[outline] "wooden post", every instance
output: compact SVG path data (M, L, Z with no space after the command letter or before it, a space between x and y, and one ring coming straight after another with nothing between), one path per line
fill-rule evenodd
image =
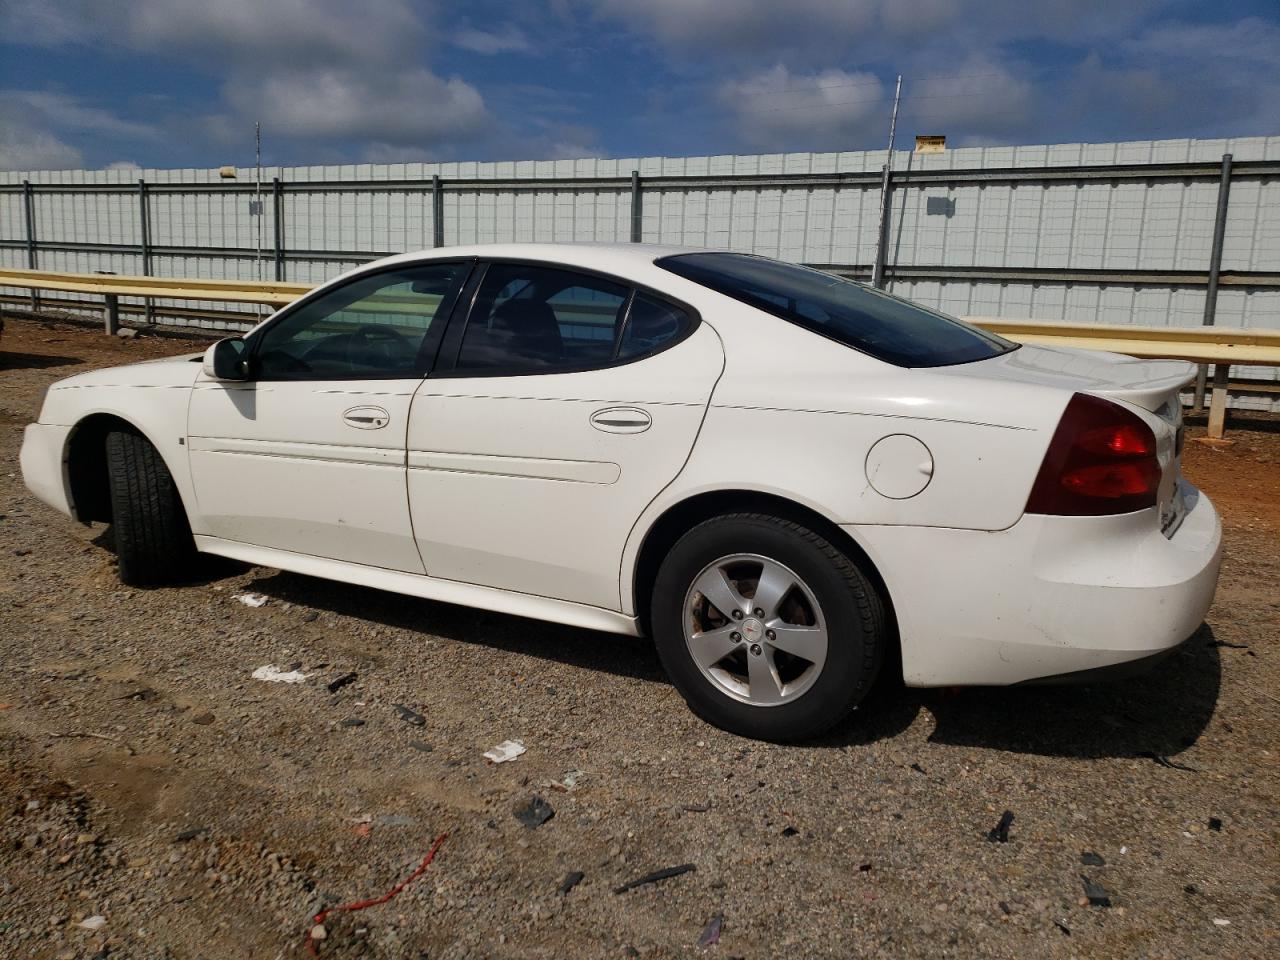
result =
M1224 438L1228 380L1230 365L1224 363L1214 365L1214 371L1211 395L1207 434L1210 439L1220 440Z
M112 294L106 294L104 306L104 322L105 332L109 335L116 335L120 328L119 315L119 306L118 295Z

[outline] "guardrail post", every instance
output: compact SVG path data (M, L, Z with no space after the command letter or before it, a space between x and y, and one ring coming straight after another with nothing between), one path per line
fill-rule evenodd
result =
M1202 322L1203 327L1215 324L1216 307L1225 231L1228 213L1232 160L1232 154L1223 154L1220 176L1216 215ZM1202 412L1206 386L1208 366L1201 363L1198 371L1194 395L1194 413ZM1223 395L1221 416L1225 417L1225 380L1224 376ZM1215 369L1215 403L1217 399L1217 373Z
M1214 373L1207 430L1207 434L1210 439L1224 439L1226 408L1228 392L1228 380L1230 365L1225 363L1214 365Z
M152 276L152 262L148 188L145 180L140 178L138 182L140 225L141 253L143 276ZM149 326L155 323L153 298L144 298L145 321Z
M433 234L433 246L437 248L444 246L443 207L442 180L438 175L433 175L431 192L432 204Z
M274 177L272 182L273 204L273 244L276 281L285 281L285 276L283 208L284 207L283 186L280 177Z
M27 259L28 268L33 270L38 269L37 246L32 185L29 180L24 179L22 183L23 187L24 211L26 233ZM32 312L40 312L40 300L38 290L33 288L30 295Z
M640 176L638 170L632 170L631 175L631 233L630 240L634 243L640 243L642 239L642 205Z
M104 300L104 331L109 335L116 335L120 329L119 316L119 299L117 294L106 294Z

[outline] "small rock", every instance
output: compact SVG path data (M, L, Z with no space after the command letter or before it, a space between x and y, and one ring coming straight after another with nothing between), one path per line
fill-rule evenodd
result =
M1082 853L1080 859L1081 865L1100 867L1105 865L1105 859L1099 854L1091 851Z
M310 937L312 940L319 941L326 939L327 935L327 931L323 924L318 923L313 926L310 932Z
M78 925L80 928L91 931L96 931L102 928L107 922L105 917L101 915L93 915L82 920Z
M421 752L432 752L434 747L430 744L420 740L413 740L408 744L411 748Z
M132 328L122 327L117 330L116 335L122 339L132 339L138 336L138 331Z
M365 725L365 721L363 719L356 717L347 717L340 721L340 726L347 728L359 727Z
M1101 907L1111 907L1111 900L1107 890L1084 875L1080 875L1084 887L1085 905L1091 905Z
M402 704L392 704L399 718L410 724L419 727L425 726L426 720L423 715Z
M1223 821L1217 817L1210 817L1208 821L1208 827L1211 831L1218 832L1222 831Z
M585 878L585 874L580 871L572 871L566 875L558 889L558 893L565 896Z
M206 712L193 717L191 722L200 725L212 725L215 721L215 716L210 712Z
M554 817L554 810L544 799L538 796L532 796L528 802L514 811L514 817L529 829L537 828Z

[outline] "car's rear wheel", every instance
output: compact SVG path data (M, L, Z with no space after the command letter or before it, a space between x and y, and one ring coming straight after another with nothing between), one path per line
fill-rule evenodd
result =
M717 726L745 736L774 741L796 741L815 737L848 715L872 687L883 657L886 631L883 606L878 593L852 560L822 535L798 523L760 514L737 514L715 517L694 527L675 544L659 569L652 598L652 624L657 649L671 680L697 714Z
M120 580L129 585L148 586L179 582L189 574L196 554L191 530L174 481L158 451L142 435L124 430L107 433L105 442L112 511L112 528Z

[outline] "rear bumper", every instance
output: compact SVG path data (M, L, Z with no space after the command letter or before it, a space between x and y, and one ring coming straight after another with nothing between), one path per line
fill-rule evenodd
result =
M65 462L66 439L73 428L69 426L34 423L26 426L20 453L20 466L24 482L29 491L42 501L69 516L73 515L68 489Z
M1169 652L1197 630L1214 598L1221 556L1221 524L1213 504L1202 493L1188 487L1188 513L1172 539L1160 533L1155 509L1114 517L1058 517L1027 515L1007 531L985 532L932 528L857 527L849 532L866 547L885 580L895 606L902 643L904 680L912 686L999 685L1064 679L1076 672L1112 673L1126 665Z

